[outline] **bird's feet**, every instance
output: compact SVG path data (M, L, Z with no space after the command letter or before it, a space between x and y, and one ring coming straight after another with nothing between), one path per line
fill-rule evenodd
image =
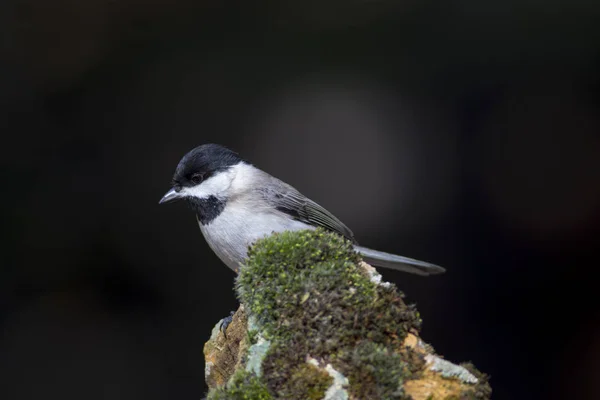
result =
M233 311L231 311L229 316L224 318L222 321L220 328L220 329L226 339L226 330L229 325L232 321L233 319L233 315L236 313Z

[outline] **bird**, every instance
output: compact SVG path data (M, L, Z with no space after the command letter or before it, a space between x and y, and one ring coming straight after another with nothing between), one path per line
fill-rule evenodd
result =
M446 270L440 266L410 258L375 250L359 245L352 231L336 217L323 207L302 194L292 186L263 171L241 157L238 153L218 144L203 144L186 153L178 164L172 179L172 188L160 199L159 204L169 203L178 200L185 200L194 212L201 231L209 246L224 264L237 273L246 259L248 247L258 240L277 232L323 228L346 238L365 261L373 266L402 271L424 276L442 273Z

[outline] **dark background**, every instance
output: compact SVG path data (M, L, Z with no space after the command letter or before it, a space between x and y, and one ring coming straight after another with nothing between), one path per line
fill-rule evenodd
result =
M0 255L0 399L198 399L204 394L202 346L216 322L238 306L232 289L234 276L208 249L189 210L183 204L157 206L182 155L196 145L212 141L228 145L259 166L295 186L347 222L364 245L445 265L447 274L427 279L384 270L385 279L395 282L419 308L424 319L423 336L441 354L454 361L470 360L491 376L495 399L598 399L600 336L597 278L600 223L600 3L589 1L552 2L531 0L405 1L206 2L187 0L70 0L1 2L0 8L0 122L1 232Z

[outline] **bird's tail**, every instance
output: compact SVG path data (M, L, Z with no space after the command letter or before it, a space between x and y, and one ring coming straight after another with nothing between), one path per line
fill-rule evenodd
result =
M445 269L439 266L425 262L401 256L383 252L356 245L354 247L360 254L363 257L364 261L374 266L407 272L419 275L426 276L445 272Z

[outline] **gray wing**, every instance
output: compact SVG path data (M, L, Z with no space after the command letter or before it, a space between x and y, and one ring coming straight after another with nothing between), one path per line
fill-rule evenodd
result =
M356 242L352 231L337 218L324 208L308 198L289 185L279 181L278 184L261 190L266 200L278 210L291 216L295 219L317 227L322 227L326 229L337 233L345 237L354 243Z

